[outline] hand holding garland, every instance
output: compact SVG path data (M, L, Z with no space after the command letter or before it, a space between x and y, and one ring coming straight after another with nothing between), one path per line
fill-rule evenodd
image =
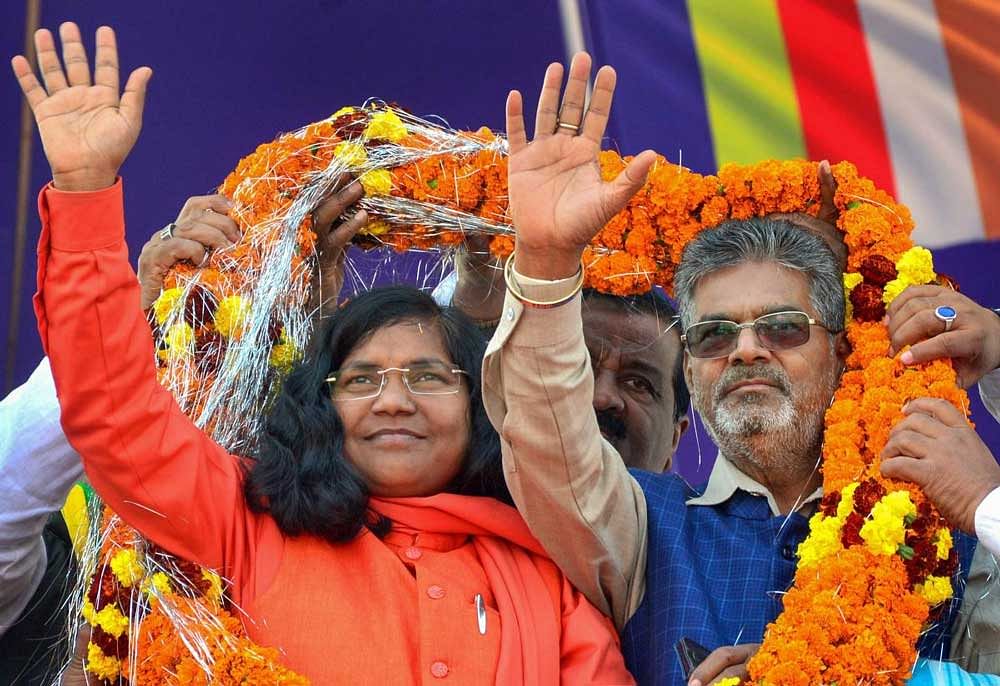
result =
M976 535L975 512L986 496L1000 485L1000 467L989 449L968 422L964 414L948 401L938 398L919 398L909 402L903 409L904 419L894 426L881 456L881 472L885 477L915 482L931 501L951 523L971 535Z
M546 71L537 110L534 140L529 143L526 136L520 92L511 90L505 108L510 153L508 179L511 217L517 233L516 268L522 275L551 280L569 277L578 272L583 251L591 240L642 186L656 158L652 151L645 151L632 160L613 181L603 182L598 159L600 144L609 118L616 78L614 70L606 65L598 71L589 108L584 107L591 60L587 53L574 55L560 108L560 86L563 74L563 66L554 62Z
M979 381L983 376L1000 367L1000 317L951 288L934 285L909 286L891 304L887 310L889 332L894 353L908 345L913 346L900 357L908 365L927 362L936 359L950 358L955 368L960 386L967 388ZM951 328L947 331L943 322L934 315L938 306L952 307L957 315Z
M101 26L96 33L97 50L92 83L89 64L78 27L71 21L59 26L65 69L61 66L52 35L47 29L37 30L34 39L44 87L39 83L26 58L18 54L11 62L14 73L34 115L56 188L65 191L91 191L113 186L120 167L136 142L140 131L146 90L153 70L141 66L130 74L123 93L119 94L119 68L115 36L111 27Z

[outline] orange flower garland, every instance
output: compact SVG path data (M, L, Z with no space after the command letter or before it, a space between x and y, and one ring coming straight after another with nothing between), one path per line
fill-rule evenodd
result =
M308 680L281 666L276 649L259 647L248 639L242 623L224 607L222 581L217 574L173 557L142 539L141 535L106 508L98 535L103 537L97 563L80 613L92 629L84 669L99 683L177 686L184 684L225 684L307 686ZM182 638L181 631L190 639L192 631L212 655L209 661L195 659ZM182 628L175 625L169 616L180 614L193 619Z
M889 339L881 319L889 302L908 285L935 282L929 253L911 245L911 214L847 163L834 165L839 227L848 250L845 292L849 299L847 336L854 349L826 420L824 451L824 500L801 547L795 585L784 597L784 612L769 628L762 647L749 666L752 679L761 684L903 683L914 661L916 642L934 607L949 597L957 560L946 524L916 488L881 478L878 456L906 400L924 396L945 398L963 410L968 405L948 362L908 367L889 355ZM261 146L241 162L220 188L234 203L232 215L245 234L235 249L214 254L207 269L175 268L154 310L165 383L184 399L192 416L198 415L218 376L228 346L253 324L250 289L266 274L268 249L294 230L296 255L278 268L293 275L287 311L303 307L309 290L315 240L308 214L294 213L305 194L345 172L359 178L367 194L360 204L376 219L359 240L362 245L385 244L400 250L446 247L461 242L467 230L489 232L494 255L509 255L514 239L507 221L506 162L503 141L484 128L475 133L449 131L384 105L342 109L327 119ZM817 213L821 202L815 162L769 161L753 165L724 165L715 176L697 174L659 158L645 185L595 238L585 253L585 285L618 295L641 292L656 284L669 288L685 244L724 221L780 213ZM295 339L279 319L266 325L271 346L292 346L260 359L288 361ZM602 177L612 180L629 160L608 150L600 155Z

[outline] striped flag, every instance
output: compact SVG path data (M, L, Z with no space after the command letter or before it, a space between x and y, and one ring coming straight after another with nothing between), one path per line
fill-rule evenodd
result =
M655 0L604 0L587 4L584 25L586 39L599 61L614 64L624 75L611 134L625 153L651 146L697 171L708 172L729 161L747 163L769 158L847 159L910 207L918 224L914 239L932 248L1000 237L1000 4L989 0L696 0L663 2Z

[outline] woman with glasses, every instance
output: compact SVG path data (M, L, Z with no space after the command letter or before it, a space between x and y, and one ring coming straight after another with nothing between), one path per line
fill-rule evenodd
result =
M396 288L362 294L332 316L273 402L252 455L232 456L195 427L157 382L151 337L138 303L138 285L127 260L119 169L139 133L148 68L133 72L120 99L114 34L106 26L98 30L93 87L78 28L62 24L64 72L48 30L35 35L44 88L21 56L12 65L36 117L54 180L40 195L43 225L39 256L38 322L59 392L64 430L80 453L93 486L120 516L170 552L219 571L229 582L229 595L243 613L250 638L279 649L285 664L318 685L346 683L402 684L436 682L520 684L630 683L612 625L569 584L511 507L501 471L499 444L482 408L479 370L485 343L469 320L413 289Z

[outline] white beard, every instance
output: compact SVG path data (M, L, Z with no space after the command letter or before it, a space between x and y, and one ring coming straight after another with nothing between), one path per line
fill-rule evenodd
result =
M747 436L778 431L789 428L795 422L795 409L791 398L785 395L779 397L777 407L772 409L765 408L761 404L762 396L756 393L748 393L737 399L729 401L724 400L717 405L713 425L716 433L732 436Z

